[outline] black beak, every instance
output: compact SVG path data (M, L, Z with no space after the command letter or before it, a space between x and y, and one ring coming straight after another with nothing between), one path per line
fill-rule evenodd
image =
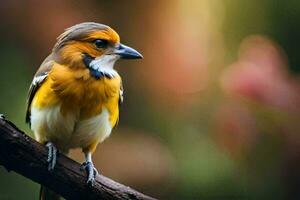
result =
M132 48L122 44L119 44L114 51L115 54L120 56L121 58L126 59L140 59L144 57L139 53L139 52Z

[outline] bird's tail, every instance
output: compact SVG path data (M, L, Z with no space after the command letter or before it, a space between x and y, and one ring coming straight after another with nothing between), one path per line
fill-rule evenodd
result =
M40 191L39 200L61 200L61 198L59 197L62 197L48 188L42 185L41 186Z

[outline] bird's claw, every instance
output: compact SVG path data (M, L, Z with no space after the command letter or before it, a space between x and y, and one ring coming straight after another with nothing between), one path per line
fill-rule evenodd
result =
M88 186L93 187L95 182L95 177L97 176L98 172L96 168L95 168L93 163L91 162L85 162L81 165L80 170L86 170L88 177L87 182Z
M48 149L48 156L47 160L48 164L48 171L52 171L54 168L56 164L57 156L57 149L52 142L48 142L46 145L46 146Z

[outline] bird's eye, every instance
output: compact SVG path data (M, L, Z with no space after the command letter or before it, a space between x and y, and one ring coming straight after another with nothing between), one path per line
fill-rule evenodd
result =
M93 42L97 48L106 48L108 44L108 41L106 40L101 39L97 39L93 41Z

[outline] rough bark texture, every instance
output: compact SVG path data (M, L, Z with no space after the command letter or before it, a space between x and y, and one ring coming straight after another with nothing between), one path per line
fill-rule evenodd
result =
M4 166L7 170L12 170L22 175L51 189L67 199L77 200L78 199L112 199L116 200L120 199L149 200L153 200L154 198L145 195L101 175L97 175L95 184L93 188L88 187L86 183L86 174L84 171L80 171L80 164L63 155L59 154L57 162L54 171L50 172L47 169L47 148L26 135L23 131L19 130L13 123L0 116L0 164Z

